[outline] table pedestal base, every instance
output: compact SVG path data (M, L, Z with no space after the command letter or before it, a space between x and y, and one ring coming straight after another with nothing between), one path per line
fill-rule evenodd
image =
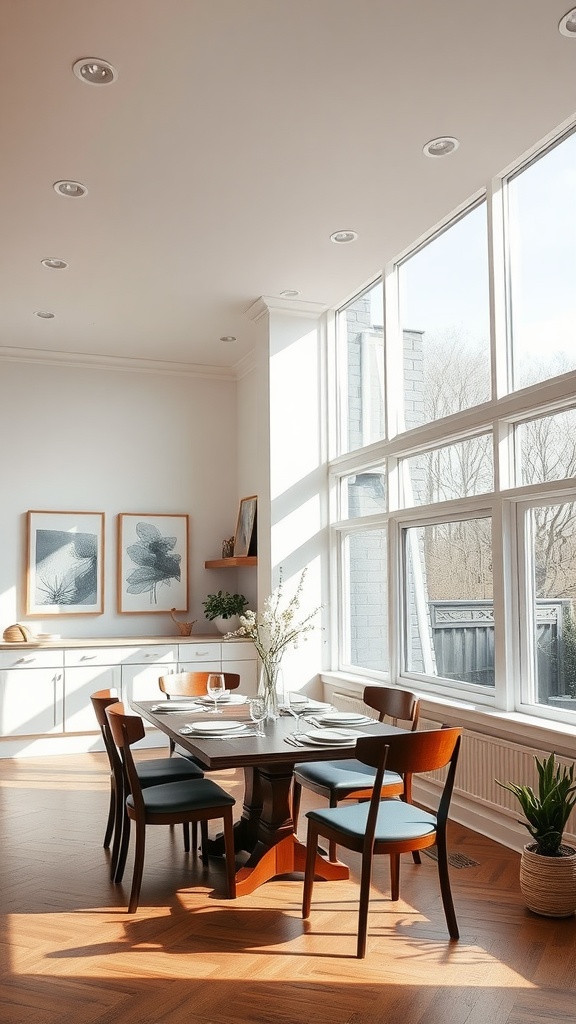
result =
M256 767L245 768L245 792L242 818L234 826L235 850L249 852L249 858L236 874L236 896L242 896L251 893L264 882L277 876L305 870L306 849L294 833L294 823L291 816L291 801L292 765L282 765L267 764ZM328 861L319 851L316 860L315 878L322 880L342 880L349 878L349 869L344 863ZM209 844L209 853L223 854L223 838L219 836Z
M293 834L282 839L271 848L258 843L248 861L236 874L236 895L241 896L250 894L263 883L277 876L297 872L305 872L306 848ZM322 880L343 880L349 878L349 869L345 864L338 862L329 862L319 852L316 857L315 878Z

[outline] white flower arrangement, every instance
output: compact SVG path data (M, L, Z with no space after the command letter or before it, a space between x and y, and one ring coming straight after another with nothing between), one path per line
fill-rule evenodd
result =
M306 634L315 629L316 625L313 620L322 607L320 605L302 618L298 618L301 597L307 570L303 569L295 593L283 609L284 596L282 573L281 569L278 587L265 601L263 611L260 615L250 610L240 616L240 628L225 635L224 639L243 637L248 638L252 641L264 667L278 666L284 652L290 647L297 648L301 640L307 639Z

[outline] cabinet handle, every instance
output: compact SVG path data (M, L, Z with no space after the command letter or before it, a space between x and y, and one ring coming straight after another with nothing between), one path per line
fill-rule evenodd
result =
M22 657L18 659L15 663L16 664L25 664L32 663L36 660L34 656L29 656L27 657Z
M82 655L80 659L81 661L92 660L96 658L96 655Z

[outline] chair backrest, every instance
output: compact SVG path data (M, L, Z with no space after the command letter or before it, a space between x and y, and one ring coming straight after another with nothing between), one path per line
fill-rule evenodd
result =
M119 766L119 761L117 749L111 734L106 712L106 708L113 704L118 703L119 699L115 691L109 689L97 691L92 694L90 698L95 712L96 718L101 730L105 747L110 763L111 771L116 771Z
M137 742L146 736L143 720L134 714L127 714L124 706L121 702L117 701L106 708L106 714L113 741L120 752L121 762L123 767L125 784L132 795L136 807L141 809L143 805L141 787L130 748L132 744Z
M366 686L363 692L363 701L370 707L378 711L380 723L386 718L390 718L395 725L398 721L411 723L412 730L416 730L418 724L420 704L419 698L411 691L397 688L381 686Z
M384 737L360 738L357 742L355 752L357 759L378 769L382 758L382 750L384 746L388 747L385 762L386 769L402 775L409 775L439 770L449 765L438 808L437 819L439 823L445 822L447 817L452 794L462 732L462 728L443 728L436 730L414 732ZM380 795L374 786L374 794L379 799Z
M206 694L207 678L212 673L205 671L187 672L164 675L159 678L159 689L168 696L198 696ZM240 684L240 675L236 673L224 672L225 688L231 690L238 688Z

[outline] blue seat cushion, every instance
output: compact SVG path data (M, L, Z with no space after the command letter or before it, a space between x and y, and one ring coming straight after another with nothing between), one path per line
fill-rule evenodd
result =
M337 761L323 762L306 762L295 765L294 775L298 782L305 786L307 782L316 786L324 787L327 794L333 792L342 794L358 789L370 789L374 784L375 770L355 759ZM385 771L383 785L402 784L401 776L393 772Z
M162 785L156 785L143 790L142 794L146 810L153 813L177 813L204 809L213 807L217 808L234 805L235 801L233 797L211 780L205 778L174 782ZM134 807L134 801L130 794L126 802L129 807Z
M416 839L430 835L436 831L436 816L411 804L395 799L381 801L378 814L375 836L377 842L391 842ZM343 835L356 838L365 835L369 802L309 811L306 816L312 821L318 823L320 833L323 825L338 829Z
M161 758L135 762L136 770L143 788L171 782L203 778L203 772L199 767L182 758L176 757L172 758Z

